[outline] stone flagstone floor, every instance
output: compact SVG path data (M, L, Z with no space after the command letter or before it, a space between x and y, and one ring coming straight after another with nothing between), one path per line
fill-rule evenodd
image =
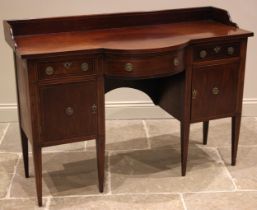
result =
M200 123L191 125L189 158L186 177L181 177L180 168L179 122L173 119L153 120L107 120L106 125L107 144L106 149L106 173L105 190L103 194L98 193L95 145L94 140L46 148L43 149L43 185L44 205L41 209L36 206L33 164L30 153L30 178L24 179L23 163L17 123L0 123L0 210L28 210L33 209L56 210L60 209L75 210L169 210L177 209L182 210L257 210L257 118L244 117L242 121L238 155L238 161L235 167L230 166L230 119L215 120L210 122L209 139L207 146L202 145L202 129Z

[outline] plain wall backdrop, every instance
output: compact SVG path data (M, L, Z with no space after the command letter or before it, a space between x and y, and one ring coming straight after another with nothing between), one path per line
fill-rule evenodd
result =
M90 14L113 13L119 12L142 11L163 10L177 8L205 6L216 6L228 10L231 16L233 21L237 23L241 28L253 31L257 35L257 0L236 0L232 1L226 0L215 0L211 1L203 0L181 0L177 1L169 0L131 0L127 1L117 0L55 0L21 0L0 0L0 17L1 21L0 34L0 57L1 61L0 80L0 121L16 120L16 103L15 80L13 59L11 50L4 39L2 20L7 19L18 19L35 18L57 16L69 16ZM255 68L257 60L257 37L249 38L247 55L246 72L244 95L244 115L253 115L257 116L257 72ZM128 106L132 105L144 107L144 105L148 106L151 102L148 96L138 91L126 88L122 88L111 92L107 94L106 99L107 104L111 107Z

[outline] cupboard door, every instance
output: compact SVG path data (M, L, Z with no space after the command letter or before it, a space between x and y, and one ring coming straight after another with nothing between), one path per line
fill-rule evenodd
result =
M81 137L81 138L94 135L96 134L97 122L97 86L95 80L83 82L66 84L52 85L41 87L40 92L41 119L42 121L41 133L41 137L43 141L54 141Z
M199 67L193 69L192 92L192 99L191 120L192 122L205 120L212 119L219 117L225 117L231 115L235 112L236 108L237 90L238 78L239 62L234 62L232 63L214 65Z

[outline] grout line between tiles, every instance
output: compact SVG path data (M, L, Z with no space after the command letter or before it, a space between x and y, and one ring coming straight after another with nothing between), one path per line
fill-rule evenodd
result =
M231 146L232 145L222 146L210 146L204 145L198 144L200 145L196 144L197 147L202 148L212 149L227 148L225 149L229 148L230 150ZM243 148L255 148L257 147L257 143L256 145L242 145L238 144L238 147Z
M0 201L5 200L26 200L35 199L35 197L11 197L9 198L0 198Z
M147 127L146 122L145 120L142 120L144 129L146 135L148 147L148 149L151 149L151 145L149 132Z
M257 147L257 145L240 145L239 143L238 147L244 148L248 148Z
M183 193L179 193L180 198L183 206L184 208L184 210L187 210L187 208L183 195Z
M194 144L195 146L201 149L217 149L219 148L215 146L211 146L199 144ZM193 147L192 149L194 149Z
M113 150L109 149L106 149L106 152L127 152L140 151L144 151L149 149L143 148L139 148L137 149L117 149ZM73 151L61 150L51 150L49 151L43 151L43 154L54 153L78 153L85 152L82 150ZM180 149L180 146L173 146L175 147L161 148L151 148L154 150L169 150ZM201 145L198 147L202 148L213 149L217 149L217 147L211 147L201 146ZM22 153L12 152L1 152L0 150L0 153L7 153L20 154ZM191 150L195 150L199 148L193 148L192 146ZM89 152L94 152L94 150L86 150ZM32 152L29 152L29 154L32 154ZM218 147L221 148L223 147Z
M217 191L218 190L214 191L207 191L191 192L185 192L182 194L206 194L210 193L208 194L215 193L229 193L244 192L257 192L257 190L251 189L244 189L242 190L240 189L235 191L231 190L225 190L221 191L223 190Z
M23 153L19 152L14 152L4 151L0 151L0 154L12 154L21 155Z
M130 121L143 120L141 119L148 120L177 120L173 117L171 116L169 117L164 117L166 118L161 117L157 117L151 118L150 117L144 118L140 117L142 118L126 119L106 119L106 121ZM242 118L255 118L257 121L257 116L242 116ZM9 122L4 122L7 123L18 123L18 121L11 121ZM225 119L224 117L223 119Z
M14 171L11 179L10 182L7 192L5 197L6 199L10 198L11 190L13 182L15 176L17 171L18 165L21 159L21 155L19 155L16 163L14 167Z
M238 189L237 192L257 192L257 189Z
M118 196L133 195L178 195L182 192L151 192L153 193L149 192L127 192L125 193L115 193L110 195L113 196Z
M65 150L50 150L48 151L43 151L42 154L46 154L57 153L80 153L85 152L85 150L79 150L75 151L77 150L72 151L71 149L71 151ZM93 152L93 149L92 151L90 150L86 151L88 152ZM29 153L32 154L32 152Z
M96 194L91 194L85 195L87 194L81 195L73 195L57 196L59 195L53 196L44 196L41 198L46 199L46 208L48 204L47 203L48 198L50 201L55 198L78 198L97 197L105 197L118 196L135 195L179 195L179 193L174 193L170 192L172 193L126 193L108 194L100 194L102 193ZM36 196L29 196L27 197L16 197L4 198L0 198L0 200L24 200L35 199L36 201Z
M45 199L48 199L46 201L45 210L49 210L50 205L52 196L49 196Z
M140 148L136 149L123 149L111 150L109 149L105 151L108 152L118 152L116 153L123 152L127 152L140 151L144 151L149 149L147 148L148 149L144 148ZM82 150L80 151L64 151L58 150L60 151L56 150L57 151L50 150L52 151L44 151L43 154L58 153L77 153L86 152ZM179 147L175 147L173 148L154 148L154 150L173 150L175 148L179 149ZM94 152L94 150L87 150L87 152ZM9 152L0 152L1 153L11 153ZM32 154L32 152L28 153L31 154ZM193 148L191 149L195 149L197 148ZM19 153L14 153L17 154Z
M160 117L150 118L144 117L136 118L138 117L131 119L110 119L110 118L105 120L108 122L109 121L136 121L144 119L145 120L176 120L175 118L171 117L164 118Z
M183 194L201 194L216 193L232 193L237 192L239 191L231 190L208 190L210 191L206 190L208 191L197 191L187 192L183 192Z
M36 199L36 196L27 196L25 197L8 197L10 198L3 197L5 198L0 198L0 200L13 200L18 199L16 200L20 199L18 200L23 200ZM45 198L47 197L43 197L41 198Z
M53 196L43 196L44 199L51 198L49 199L56 198L65 198L88 197L96 197L113 196L117 196L136 195L168 195L193 194L206 194L211 193L209 194L216 193L227 193L246 192L257 192L257 190L249 189L244 189L246 190L228 191L230 190L212 191L207 191L189 192L162 192L144 193L125 193L107 194L97 194L79 195L73 195L57 196L59 195ZM36 199L36 197L34 196L30 196L26 197L16 197L4 198L0 198L0 200L12 200L19 199L23 200L30 199Z
M238 191L236 190L238 189L236 184L233 178L226 165L224 161L221 156L221 154L220 154L218 149L215 150L218 156L219 157L222 164L225 168L225 170L228 176L231 180L233 184L235 189L234 190L234 191Z
M161 193L162 192L158 193L157 192L155 193L125 193L109 194L98 194L82 195L74 195L58 196L59 195L52 197L55 198L68 198L85 197L97 197L118 196L135 195L179 195L179 193L167 192L166 194L165 192Z
M8 123L4 130L1 138L0 139L0 146L2 142L10 126L10 123Z
M122 150L109 150L107 151L114 152L122 152L137 151L144 151L148 149L144 149L138 148L140 149L134 149L124 150L126 149ZM180 146L175 146L173 147L160 148L154 147L156 148L150 148L153 150L159 150L157 151L162 150L172 150L176 149L180 150ZM203 148L212 149L216 149L216 147L201 147ZM192 147L189 149L193 150L197 150L200 148L196 148Z
M242 145L238 144L238 147L243 148L250 148L255 147L253 148L257 147L256 143L255 145L244 145L240 144ZM231 145L226 145L228 146L216 146L211 148L218 148L216 149L221 148L231 148Z
M87 141L84 141L84 151L87 151Z
M107 161L108 173L108 185L109 193L108 191L107 195L112 195L111 186L111 159L110 161L111 157L111 152L107 152L107 159L108 157Z

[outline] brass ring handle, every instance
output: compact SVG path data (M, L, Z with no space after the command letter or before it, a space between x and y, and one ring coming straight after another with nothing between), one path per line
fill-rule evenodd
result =
M234 51L234 47L228 47L227 51L229 55L233 55L235 50Z
M83 62L81 65L81 70L84 71L84 72L89 70L89 64L87 62Z
M200 53L200 58L205 58L207 55L207 51L205 50L201 50Z
M132 63L126 63L125 66L125 70L129 72L133 71L134 66L133 65Z
M212 91L213 95L219 95L219 93L220 91L218 87L213 87Z
M66 69L68 69L72 66L72 62L66 62L63 64Z
M74 113L74 109L71 107L67 107L65 110L66 115L68 116L72 116Z
M53 75L54 71L54 68L52 66L48 66L47 68L46 66L45 72L48 76Z
M179 60L176 56L176 58L174 58L173 62L174 66L178 66L179 64Z

